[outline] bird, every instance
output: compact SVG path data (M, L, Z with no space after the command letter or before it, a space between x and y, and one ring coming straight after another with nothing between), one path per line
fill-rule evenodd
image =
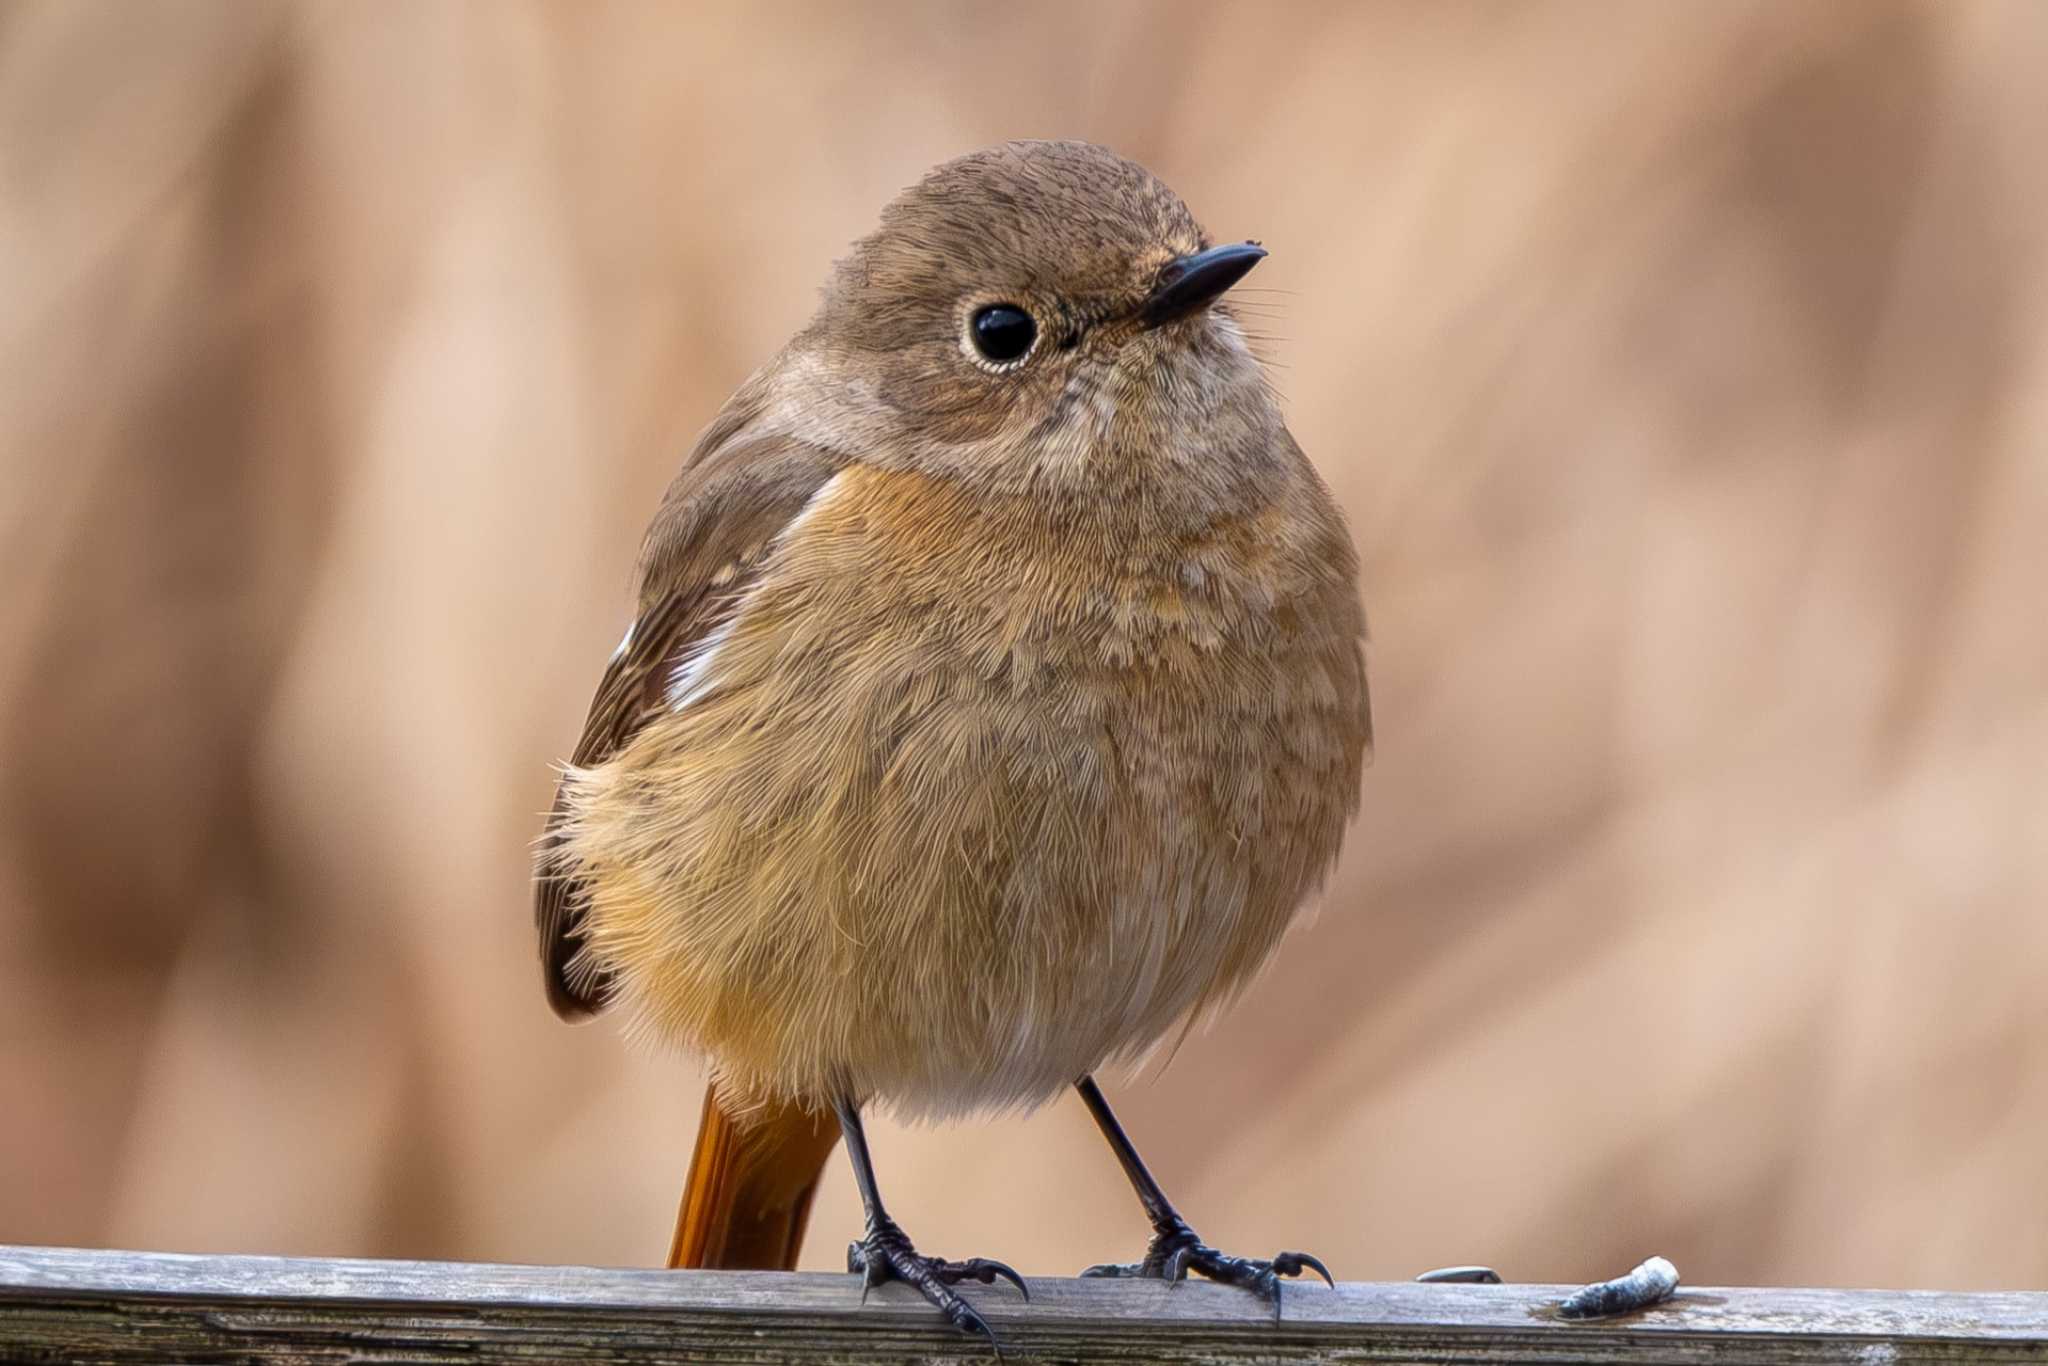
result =
M1001 1260L926 1257L886 1210L862 1117L943 1120L1033 1108L1076 1089L1132 1184L1153 1234L1141 1259L1082 1273L1179 1279L1194 1271L1280 1302L1280 1277L1329 1270L1308 1252L1239 1258L1204 1243L1148 1170L1094 1078L1212 1018L1246 987L1324 884L1355 814L1373 739L1356 552L1334 497L1294 439L1227 292L1268 253L1259 241L1213 242L1178 195L1138 163L1084 141L1011 141L944 162L899 195L831 271L814 319L733 394L686 457L645 534L633 619L603 673L537 849L536 920L547 1000L565 1020L617 1009L629 1034L697 1053L711 1071L670 1265L793 1269L825 1162L845 1142L866 1216L847 1261L864 1286L906 1281L962 1331L994 1337L959 1285L1026 1282Z

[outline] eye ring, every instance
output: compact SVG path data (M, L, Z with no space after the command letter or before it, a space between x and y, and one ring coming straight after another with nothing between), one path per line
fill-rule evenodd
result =
M1037 323L1028 310L1017 304L998 302L978 308L967 321L967 339L976 356L985 364L1005 368L1020 363L1032 352L1038 340L1039 330Z

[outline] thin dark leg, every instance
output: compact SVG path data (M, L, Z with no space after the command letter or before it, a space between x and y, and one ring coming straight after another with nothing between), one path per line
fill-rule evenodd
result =
M872 1225L878 1218L887 1220L876 1183L871 1156L858 1108L846 1100L837 1100L834 1106L868 1221Z
M1091 1076L1084 1076L1076 1085L1076 1089L1118 1159L1134 1189L1145 1212L1156 1229L1180 1218L1138 1153Z
M986 1336L1000 1358L1000 1345L983 1317L949 1287L968 1279L990 1285L1000 1276L1014 1284L1028 1301L1029 1293L1021 1277L1006 1264L979 1257L956 1263L920 1254L885 1209L878 1190L871 1156L857 1105L842 1099L834 1104L866 1216L866 1237L848 1246L848 1270L863 1276L863 1300L873 1286L892 1279L909 1283L962 1330Z
M1154 1277L1177 1283L1192 1269L1219 1281L1248 1287L1272 1300L1276 1321L1280 1310L1280 1276L1297 1276L1305 1269L1313 1269L1327 1282L1334 1283L1320 1259L1298 1251L1281 1252L1269 1260L1231 1257L1205 1245L1173 1206L1137 1152L1092 1077L1084 1075L1075 1087L1123 1168L1155 1232L1145 1258L1138 1263L1097 1265L1081 1272L1084 1277Z

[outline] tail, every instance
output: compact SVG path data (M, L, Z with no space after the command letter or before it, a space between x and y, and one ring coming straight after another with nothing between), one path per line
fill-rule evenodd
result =
M830 1117L779 1105L749 1112L738 1122L721 1107L716 1086L708 1086L699 1133L668 1259L669 1267L736 1269L795 1269L810 1207L826 1161L841 1135Z

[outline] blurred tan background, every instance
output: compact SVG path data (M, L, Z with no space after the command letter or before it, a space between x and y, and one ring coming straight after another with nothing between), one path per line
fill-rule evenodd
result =
M532 965L526 855L596 676L625 619L635 544L676 461L728 391L807 318L830 260L930 163L1009 135L1087 136L1150 164L1220 236L1264 239L1260 326L1297 434L1343 498L1364 557L1382 750L1328 903L1223 1029L1194 1037L1166 1070L1112 1088L1137 1139L1200 1230L1233 1251L1311 1247L1351 1279L1484 1259L1517 1280L1587 1279L1664 1252L1694 1281L2009 1287L2048 1285L2048 4L2007 3L677 6L41 2L0 9L0 1172L0 1241L648 1264L663 1253L698 1109L697 1066L552 1020ZM1054 1273L1139 1251L1145 1229L1108 1153L1071 1100L1027 1120L877 1134L885 1190L925 1247ZM859 1206L835 1160L806 1261L836 1268Z

